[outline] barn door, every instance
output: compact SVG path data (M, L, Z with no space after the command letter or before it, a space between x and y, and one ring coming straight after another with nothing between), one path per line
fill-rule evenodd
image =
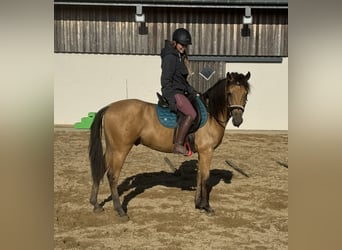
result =
M225 76L225 67L226 63L225 62L213 61L190 61L190 66L193 73L193 75L188 79L190 84L198 91L201 93L205 92L208 89L212 86L220 79L224 78Z

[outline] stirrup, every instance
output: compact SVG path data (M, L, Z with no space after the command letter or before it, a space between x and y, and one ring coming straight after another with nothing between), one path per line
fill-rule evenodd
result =
M183 156L191 156L192 154L192 153L191 149L190 149L188 144L184 144L184 146L183 146L180 144L175 143L173 147L173 153L185 155ZM183 150L185 151L181 151L180 148ZM179 150L176 149L177 146Z
M193 153L191 149L191 147L189 142L185 142L184 147L187 149L188 153L186 156L192 156L192 152Z

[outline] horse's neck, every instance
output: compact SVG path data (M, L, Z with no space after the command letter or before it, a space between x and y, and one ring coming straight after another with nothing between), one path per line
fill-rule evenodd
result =
M213 129L223 130L221 131L224 133L226 126L230 118L231 117L223 116L225 115L220 115L218 118L218 120L214 117L210 115L210 118L212 121L211 125L212 123Z
M215 118L215 116L209 112L209 110L207 107L208 116L212 118L216 123L217 125L222 127L225 128L230 118L230 117L227 111L227 107L225 108L224 108L223 112L219 114L217 118ZM209 107L209 99L211 98L208 98L204 100L205 105L208 107Z
M230 118L230 114L229 116L225 110L224 114L220 114L218 118L218 120L216 120L213 116L212 118L214 119L218 126L223 127L225 129L226 126ZM226 114L228 115L223 115Z

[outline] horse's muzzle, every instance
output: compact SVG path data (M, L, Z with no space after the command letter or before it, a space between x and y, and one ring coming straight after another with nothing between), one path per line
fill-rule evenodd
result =
M242 124L243 120L242 116L243 114L243 110L239 109L234 109L234 111L233 109L231 113L232 115L232 122L235 127L239 127Z

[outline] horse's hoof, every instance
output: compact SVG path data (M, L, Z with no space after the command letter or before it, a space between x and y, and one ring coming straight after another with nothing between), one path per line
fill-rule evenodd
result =
M201 209L203 210L200 210L200 212L206 214L208 216L214 216L215 214L214 210L211 210L209 211L205 209Z
M127 213L122 209L115 209L115 210L121 218L123 218L127 217L128 219Z
M211 207L205 206L204 207L196 206L197 209L201 209L200 210L201 213L205 213L209 216L211 216L215 214L214 208L213 210Z
M209 216L213 216L215 213L214 209L210 208L209 208L205 210L207 215Z
M124 215L120 215L120 221L125 222L129 221L130 219L128 215L126 214Z
M93 210L94 213L100 213L104 211L104 208L101 206L95 206Z
M129 221L129 215L128 217L127 213L125 213L122 209L121 213L120 211L116 211L118 212L118 215L120 219L120 221L124 222Z

